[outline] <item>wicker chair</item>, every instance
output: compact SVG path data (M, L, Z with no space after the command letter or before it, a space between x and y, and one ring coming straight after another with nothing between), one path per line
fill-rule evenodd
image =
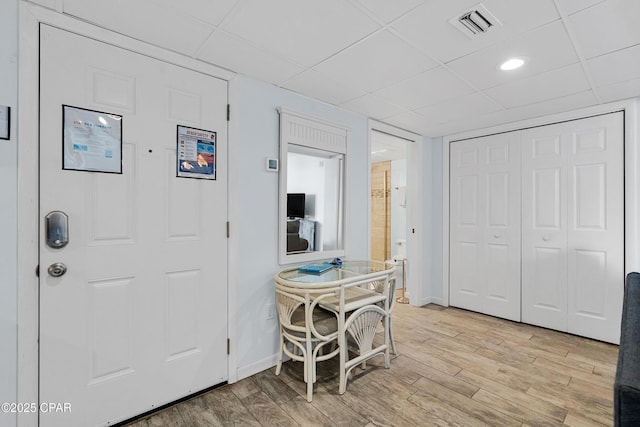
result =
M388 316L384 309L376 305L368 305L358 309L351 313L345 323L345 330L348 335L347 339L354 347L358 355L344 363L344 373L340 378L339 393L342 394L346 391L347 380L353 368L360 364L364 364L369 359L377 355L382 355L385 360L385 366L388 370L390 366L386 342L374 348L373 343L379 324Z
M290 289L276 285L276 302L280 324L280 350L275 374L280 375L284 354L296 361L303 361L304 379L307 385L307 401L312 402L313 385L316 381L316 362L327 360L339 354L339 349L336 344L338 340L338 322L336 314L322 309L317 305L326 297L333 296L334 292L322 295L311 295L312 291L296 290Z

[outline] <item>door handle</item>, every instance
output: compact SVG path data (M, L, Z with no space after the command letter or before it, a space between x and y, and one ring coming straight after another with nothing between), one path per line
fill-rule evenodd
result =
M543 235L542 240L546 242L552 239L548 236L544 236Z
M58 262L51 264L48 268L48 272L50 276L55 277L59 277L65 274L67 270L67 268L65 264L60 262Z

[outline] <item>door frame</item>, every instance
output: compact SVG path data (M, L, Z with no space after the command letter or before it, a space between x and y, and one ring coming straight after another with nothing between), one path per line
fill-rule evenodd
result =
M423 199L419 183L423 183L426 176L423 172L422 162L423 154L423 136L369 118L369 124L367 157L369 168L369 172L367 180L367 194L371 195L371 150L372 132L377 131L401 138L407 141L407 166L406 211L407 237L406 258L407 256L406 294L410 299L411 305L421 306L431 302L424 289L425 284L423 278L425 270L424 262L411 262L411 260L419 260L422 252L423 236L425 229L423 225ZM368 196L367 225L367 254L371 254L371 198ZM418 231L414 233L410 233L411 228Z
M450 143L457 140L479 137L499 133L519 130L573 120L620 111L624 112L624 166L625 170L624 181L624 250L625 274L634 271L640 271L640 220L638 216L640 212L640 197L636 194L640 188L640 147L638 147L640 135L637 129L640 110L638 106L640 101L633 99L611 103L594 106L528 120L445 136L443 140L442 161L443 168L442 177L443 182L442 229L442 253L443 257L442 270L443 274L442 293L442 301L444 306L449 306L450 273L449 268L450 234L449 212L450 182L450 164L449 151Z
M33 159L37 159L39 154L39 56L40 24L47 24L86 37L110 44L162 61L203 73L229 82L236 75L231 72L161 48L121 35L62 14L62 2L56 1L56 11L20 1L18 14L19 26L18 72L20 76L18 87L18 195L18 243L17 254L18 304L18 335L17 402L39 402L39 279L36 274L39 258L39 225L41 220L39 210L39 173L33 173ZM233 279L229 274L227 282L228 290L228 313L229 337L232 343L236 342L235 287L228 285ZM237 354L233 345L228 358L228 383L237 382ZM17 413L17 421L20 426L38 426L38 413ZM235 169L231 163L236 157L228 154L229 170ZM233 192L229 183L228 194Z

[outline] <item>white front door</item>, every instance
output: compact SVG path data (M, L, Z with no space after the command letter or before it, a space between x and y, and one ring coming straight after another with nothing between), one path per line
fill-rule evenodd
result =
M623 113L619 112L523 131L523 278L522 299L523 321L610 342L618 342L624 286L624 204Z
M40 402L70 403L70 412L41 412L40 423L44 426L85 426L113 424L227 380L227 149L226 114L227 82L113 46L44 25L41 29L40 118ZM122 116L122 174L63 169L63 104ZM216 132L215 157L216 180L176 177L177 125ZM46 246L45 215L56 210L68 214L69 242L63 249ZM64 263L68 272L57 278L46 271L54 263Z
M451 202L450 299L451 305L513 320L520 321L520 159L519 132L502 134L451 143Z

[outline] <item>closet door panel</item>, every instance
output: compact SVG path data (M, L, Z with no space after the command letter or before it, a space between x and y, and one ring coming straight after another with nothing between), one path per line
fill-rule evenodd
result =
M513 320L520 321L520 172L519 133L511 133L451 143L451 206L450 301L451 305Z
M485 166L484 178L486 182L485 203L483 250L486 269L485 280L486 280L483 307L484 313L516 321L520 321L520 209L520 132L512 132L479 139L483 147Z
M618 342L624 284L624 202L623 113L614 113L578 121L566 130L569 148L568 165L569 172L568 217L568 332L611 342Z
M483 222L481 216L483 209L480 204L483 200L480 195L484 192L484 183L481 177L481 165L480 161L481 153L479 146L471 141L462 141L451 144L451 194L450 201L451 205L450 266L450 301L453 306L477 311L481 311L484 288L484 264L482 260L482 231L481 226Z
M610 342L618 342L624 282L624 176L623 113L614 113L523 131L523 254L522 299L523 321L538 325Z
M567 257L566 248L567 244L566 195L566 150L562 134L559 130L550 126L523 131L522 186L522 322L565 331L567 327Z

